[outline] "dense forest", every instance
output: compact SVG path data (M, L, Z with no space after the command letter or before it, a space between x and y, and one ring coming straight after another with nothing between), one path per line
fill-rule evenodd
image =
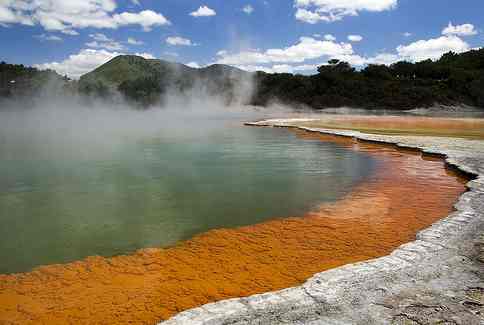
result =
M170 93L192 96L199 94L216 95L221 96L228 104L244 96L246 104L265 106L275 101L292 105L310 107L316 109L346 106L373 109L408 109L432 106L436 104L449 105L463 104L484 108L484 49L458 54L449 52L436 61L429 60L415 63L407 62L398 62L389 66L381 65L369 65L361 70L357 70L344 61L332 60L318 68L318 73L310 76L284 73L272 74L262 72L250 73L229 66L217 65L196 69L180 64L128 55L119 56L81 77L79 81L72 81L52 71L42 71L21 65L0 64L0 97L7 98L35 97L47 89L50 96L54 92L62 94L75 94L85 98L102 98L106 100L121 96L131 103L139 107L144 107L163 101L165 94Z
M52 95L52 93L60 93L64 94L68 92L73 92L72 88L73 84L71 84L69 78L61 76L52 70L46 70L42 71L32 67L27 67L23 65L9 64L0 61L0 98L6 99L27 100L40 96L44 93L50 93L47 95Z
M450 52L444 55L437 61L428 60L416 63L400 62L388 66L382 65L369 65L360 71L355 70L348 63L335 60L329 61L327 65L320 66L317 74L309 76L286 74L270 74L258 72L256 76L256 91L253 98L253 104L264 105L275 99L290 104L303 104L316 109L345 106L376 109L380 108L395 109L410 109L420 107L427 107L437 104L464 104L484 108L484 49L458 54Z
M145 59L139 56L123 55L115 58L105 64L82 76L79 81L79 89L82 95L108 97L116 93L122 94L130 103L145 106L162 101L169 94L176 96L219 96L228 104L236 100L239 89L244 88L248 83L252 83L253 74L244 71L233 67L221 65L212 65L208 67L198 69L175 63L153 59Z

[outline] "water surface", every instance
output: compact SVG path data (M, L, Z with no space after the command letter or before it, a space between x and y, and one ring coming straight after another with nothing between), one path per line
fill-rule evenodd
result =
M377 162L365 154L349 150L337 144L311 139L298 138L288 130L244 127L242 122L251 118L245 114L212 115L208 120L185 119L173 129L169 127L171 123L150 123L150 132L112 132L91 137L95 130L87 117L86 134L72 136L79 126L74 126L52 133L41 129L31 133L27 127L12 133L0 132L0 155L2 159L0 172L0 273L23 272L39 265L68 262L92 255L110 256L127 253L146 247L165 247L210 229L232 227L254 224L271 218L302 215L322 202L332 202L347 194L353 186L372 172ZM122 128L130 131L129 123Z

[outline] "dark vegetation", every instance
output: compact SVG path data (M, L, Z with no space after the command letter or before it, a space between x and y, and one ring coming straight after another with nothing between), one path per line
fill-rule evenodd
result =
M167 94L180 95L188 95L205 94L209 96L218 95L228 103L233 101L239 88L244 81L250 82L252 75L244 71L229 66L215 65L200 69L195 69L181 64L152 59L145 59L141 57L124 55L116 57L107 63L82 76L79 81L79 90L83 95L106 97L118 92L122 94L124 98L133 103L145 106L156 103L163 100Z
M67 92L71 91L72 85L67 77L63 77L59 75L54 71L50 70L41 71L32 67L26 67L23 65L18 65L8 64L4 62L0 62L0 98L23 99L25 100L34 98L40 96L44 92Z
M265 105L272 100L279 100L286 103L295 104L304 104L316 109L345 106L376 109L380 108L395 109L408 109L420 107L427 107L437 104L451 105L456 104L465 104L484 108L484 49L459 54L447 53L438 61L429 60L416 63L400 62L388 66L382 65L370 65L358 72L347 63L336 60L329 61L327 65L319 67L317 75L308 76L285 74L270 74L258 72L256 78L256 92L253 99L254 104Z
M307 106L317 109L345 106L373 109L407 109L432 106L436 104L449 105L458 105L463 104L484 108L484 49L458 54L450 52L437 61L428 60L416 63L400 62L388 66L382 65L370 65L358 71L345 62L333 60L318 68L318 73L310 76L286 74L250 73L229 66L215 65L200 69L196 69L180 64L128 55L116 57L107 63L82 76L79 81L72 81L52 71L41 71L21 65L12 65L2 62L0 66L0 97L32 97L40 93L46 85L54 85L53 89L62 93L79 94L84 98L102 98L109 100L121 96L131 103L143 107L163 101L167 94L196 96L204 94L210 96L217 95L229 104L251 90L249 86L254 84L252 96L246 97L245 103L264 106L276 101L297 106Z

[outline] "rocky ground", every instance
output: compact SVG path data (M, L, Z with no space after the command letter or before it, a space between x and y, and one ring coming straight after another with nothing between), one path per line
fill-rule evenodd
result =
M348 265L317 274L301 286L280 291L243 298L227 300L186 311L161 324L167 325L184 324L410 324L484 324L484 141L431 137L371 135L353 131L337 131L325 129L301 128L310 132L320 132L352 137L362 140L397 144L403 147L418 148L425 152L444 155L448 164L477 177L468 183L469 191L462 195L455 206L456 211L427 229L418 233L415 241L401 246L388 256L364 262ZM296 127L301 120L270 120L251 124L259 126Z

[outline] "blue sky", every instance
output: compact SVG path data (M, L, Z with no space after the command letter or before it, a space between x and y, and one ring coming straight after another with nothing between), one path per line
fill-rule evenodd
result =
M195 67L215 63L224 63L251 70L303 73L313 73L317 66L332 58L345 60L358 67L373 63L390 63L403 59L413 61L429 58L433 59L450 50L458 52L481 47L484 43L484 18L484 1L480 0L360 0L356 1L340 0L163 0L0 0L0 38L2 45L0 60L52 69L75 78L117 55L130 53L184 63Z

